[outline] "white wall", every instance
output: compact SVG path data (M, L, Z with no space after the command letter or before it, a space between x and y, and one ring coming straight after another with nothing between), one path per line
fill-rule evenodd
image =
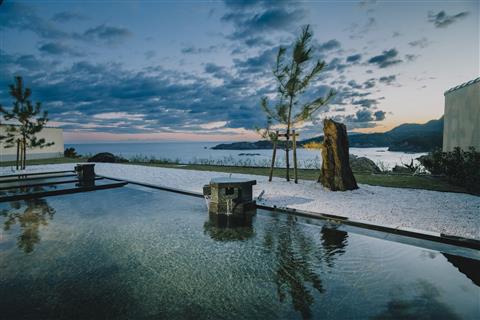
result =
M50 147L27 149L27 159L39 159L54 158L63 157L64 147L63 130L59 128L55 128L45 127L37 136L39 139L44 138L48 142L54 142L54 145L50 146ZM5 148L5 143L0 141L0 162L16 160L16 147L9 148ZM0 125L0 135L6 135L6 125Z
M456 146L466 149L472 145L476 150L480 151L480 80L473 83L445 93L445 109L444 124L443 147L443 151L451 151Z

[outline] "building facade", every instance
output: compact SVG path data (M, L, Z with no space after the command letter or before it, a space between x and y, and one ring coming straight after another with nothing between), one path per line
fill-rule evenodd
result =
M64 149L63 130L60 128L45 127L37 136L39 139L44 138L48 142L54 142L54 145L48 147L27 149L27 159L42 159L63 157ZM16 147L6 148L5 143L6 142L0 141L0 162L10 161L14 161L16 158ZM0 135L6 135L6 125L0 125Z
M455 147L459 147L465 150L472 146L480 152L480 77L450 89L445 92L445 108L444 121L443 144L443 151L452 151Z

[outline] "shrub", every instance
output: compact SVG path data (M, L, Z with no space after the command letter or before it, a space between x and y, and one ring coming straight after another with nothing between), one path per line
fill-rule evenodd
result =
M72 148L66 148L64 151L64 157L71 158L76 158L80 157L76 152L75 148L71 147Z
M466 151L458 147L450 152L443 152L440 150L436 150L425 156L418 158L419 162L429 171L433 174L440 175L445 175L450 183L464 187L468 190L475 193L480 193L480 152L476 151L475 148L471 147Z

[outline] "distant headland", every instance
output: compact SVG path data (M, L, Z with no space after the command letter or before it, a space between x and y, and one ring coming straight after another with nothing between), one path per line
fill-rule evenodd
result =
M443 117L437 120L431 120L424 124L412 124L410 123L402 124L386 132L365 134L361 133L349 135L349 141L350 147L364 148L375 147L388 147L388 151L415 152L427 152L442 147L443 133ZM254 142L237 142L225 144L219 144L211 148L217 150L247 150L272 149L272 142L265 140L261 140ZM319 136L308 139L302 140L298 142L299 147L306 148L322 141L324 136Z

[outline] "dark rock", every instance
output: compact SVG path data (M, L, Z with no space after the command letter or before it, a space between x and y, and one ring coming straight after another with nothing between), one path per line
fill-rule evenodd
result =
M102 152L104 153L99 153L88 159L88 162L94 162L113 163L123 163L128 162L128 160L121 157L115 156L114 154L106 152Z
M409 168L402 166L397 165L392 168L392 172L396 173L407 174L411 174L412 172Z
M324 119L324 140L322 150L322 163L321 174L318 180L325 187L333 191L341 191L359 189L349 163L349 146L347 133L345 125L334 121L330 119Z
M352 169L353 172L360 172L377 173L381 173L381 169L370 159L365 157L358 157L354 155L350 155L350 165Z

